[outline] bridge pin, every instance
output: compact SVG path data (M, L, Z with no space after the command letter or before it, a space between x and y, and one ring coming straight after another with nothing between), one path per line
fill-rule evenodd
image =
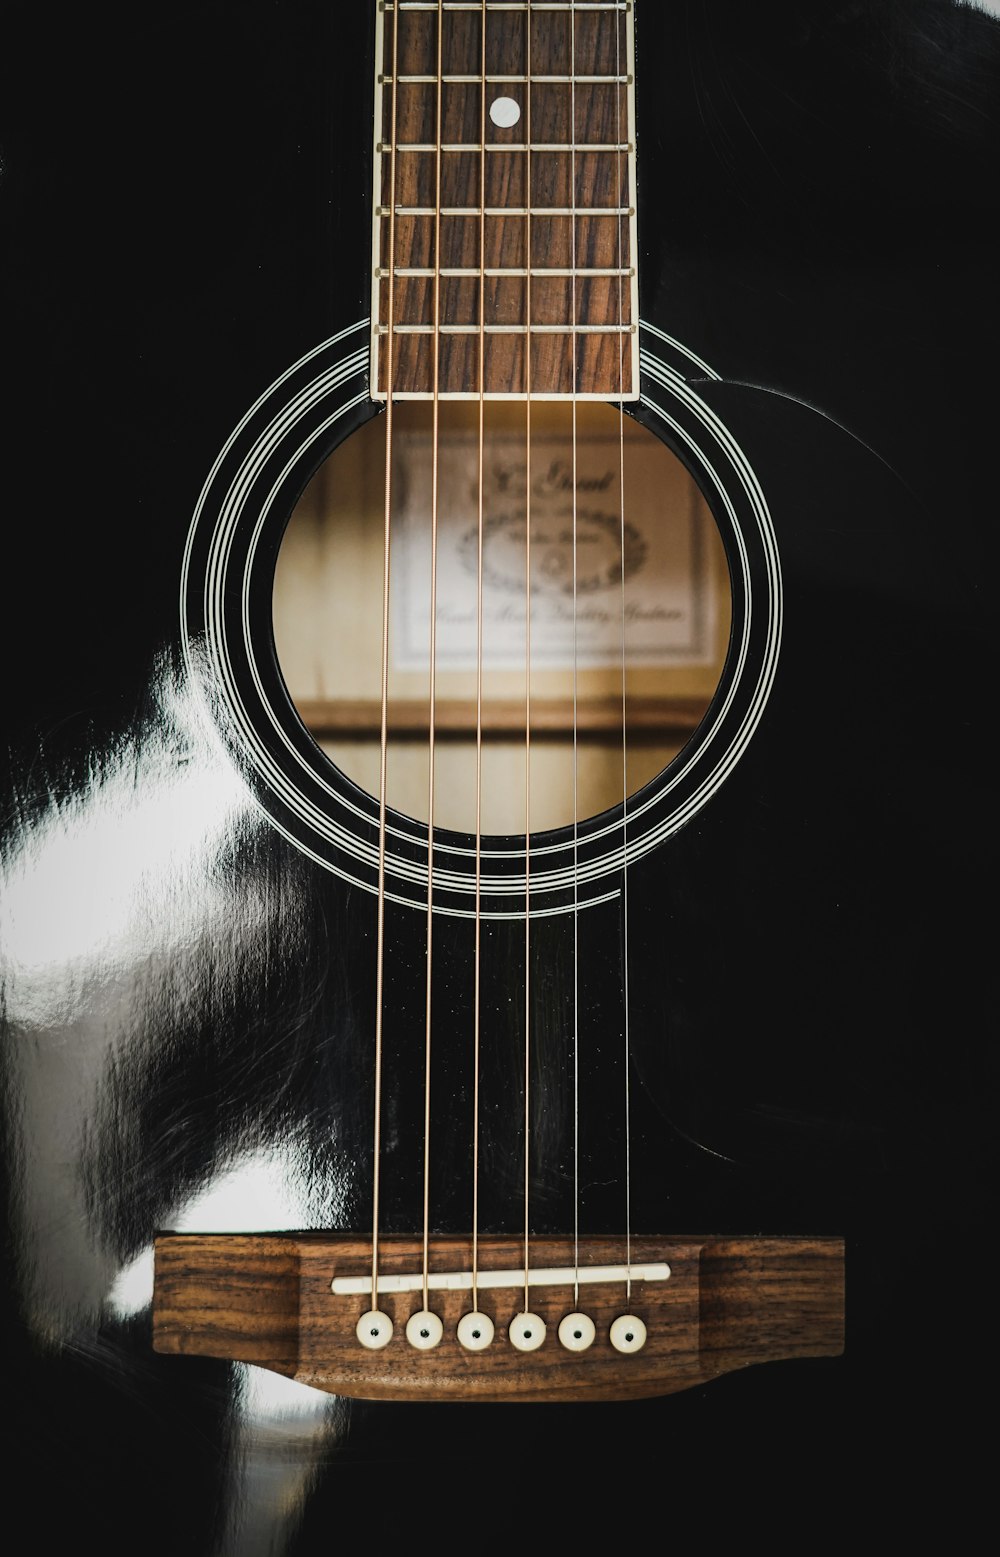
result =
M546 1323L535 1313L519 1313L511 1322L508 1333L512 1345L520 1351L527 1352L534 1351L544 1343L546 1332Z
M474 1311L464 1315L457 1326L457 1337L460 1343L465 1349L475 1352L485 1350L494 1340L494 1325L491 1319L483 1313Z
M614 1348L621 1353L628 1354L636 1353L644 1347L647 1337L646 1327L642 1320L632 1315L626 1315L616 1318L610 1329L610 1339Z
M390 1317L381 1311L373 1310L362 1315L356 1326L356 1335L361 1345L367 1349L378 1350L386 1346L393 1336L393 1325Z
M406 1326L406 1336L409 1343L418 1350L431 1350L439 1344L443 1335L443 1323L437 1315L427 1310L421 1310L411 1315Z
M560 1323L558 1331L559 1340L564 1347L573 1352L582 1352L589 1348L594 1341L596 1334L595 1325L590 1317L581 1313L573 1313L564 1317Z

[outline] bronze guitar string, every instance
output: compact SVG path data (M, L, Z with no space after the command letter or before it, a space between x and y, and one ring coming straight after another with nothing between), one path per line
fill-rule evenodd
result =
M526 143L526 272L525 305L526 312L525 357L526 499L525 550L526 619L525 638L525 941L524 1128L524 1312L529 1314L530 1167L531 948L530 907L531 892L530 864L531 692L531 533L532 341L532 154L532 12L529 4L525 11L526 39L525 49L526 103L525 139Z
M481 1043L481 969L482 947L481 922L482 820L483 692L483 568L485 445L485 264L487 15L486 0L482 0L480 44L480 98L479 323L477 541L477 657L476 720L475 913L473 1128L473 1168L472 1313L478 1313L479 1211L479 1138Z
M573 677L573 745L572 750L573 782L573 1109L574 1249L574 1309L579 1307L580 1169L579 1054L579 752L578 729L579 689L578 644L578 445L577 384L578 362L577 327L576 95L576 27L575 0L570 1L570 109L571 297L571 407L572 441L571 471L572 503Z
M429 1244L430 1240L430 1190L432 1010L435 790L435 758L438 539L439 500L441 292L441 229L443 69L443 0L437 0L436 117L434 246L434 303L431 504L431 569L428 778L428 861L425 1035L423 1206L423 1310L428 1311Z
M632 1286L631 1259L631 1055L629 1013L628 863L627 690L626 666L627 658L627 633L625 557L624 366L625 351L622 224L619 215L616 219L617 241L619 351L619 483L621 570L621 673L622 699L622 963L624 1054L626 1280L626 1306L630 1306ZM621 18L615 14L616 79L617 199L622 204L621 45ZM636 264L636 254L630 253L630 262ZM630 142L632 135L626 134L626 142ZM637 328L633 317L632 328Z

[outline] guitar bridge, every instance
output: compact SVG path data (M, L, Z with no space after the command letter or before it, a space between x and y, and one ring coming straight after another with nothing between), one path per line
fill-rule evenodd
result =
M157 1238L153 1312L154 1347L158 1352L224 1358L256 1364L330 1392L363 1399L517 1401L620 1400L673 1393L746 1366L781 1359L839 1355L844 1346L844 1249L837 1238L733 1237L647 1238L593 1238L541 1237L530 1240L526 1282L522 1238L480 1237L474 1303L470 1238L434 1237L429 1248L425 1282L422 1239L393 1237L379 1241L379 1287L372 1303L371 1241L352 1235L175 1235Z

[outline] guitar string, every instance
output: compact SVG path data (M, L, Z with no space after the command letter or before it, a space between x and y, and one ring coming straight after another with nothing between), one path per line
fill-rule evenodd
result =
M481 1000L481 907L483 697L483 559L485 447L485 308L486 106L487 16L486 0L482 0L480 45L481 49L480 117L479 310L478 500L476 756L476 804L474 1032L473 1119L473 1238L472 1261L472 1312L478 1313L479 1171Z
M622 886L624 1073L625 1141L626 1299L630 1306L632 1287L631 1254L631 1065L629 987L629 924L627 838L628 816L626 643L625 522L624 357L625 351L624 317L622 216L617 216L617 234L619 377L619 483L621 566L622 787L622 809L623 877ZM628 25L626 16L615 12L616 88L616 121L618 205L627 207L631 201L622 199L622 153L621 28ZM637 261L630 246L630 264Z
M386 361L386 419L384 497L379 795L379 841L377 922L374 1109L374 1145L372 1231L372 1311L378 1311L378 1278L381 1169L380 1165L384 1003L386 845L389 606L392 493L392 467L394 366L396 195L396 154L398 123L398 44L397 11L392 12L392 100L389 160L389 214ZM385 46L383 38L382 70L385 64ZM384 117L379 129L380 137L384 132Z
M525 536L526 605L525 646L525 937L524 1084L524 1239L525 1313L529 1312L530 1168L531 947L530 914L531 882L530 872L531 772L531 564L532 388L531 352L532 290L532 80L532 11L530 5L526 9L525 73L526 81L526 185L525 196L526 218L525 362L526 496Z
M434 253L433 310L434 314L431 503L431 564L428 780L428 878L427 901L424 1107L423 1222L423 1311L428 1311L430 1216L432 1005L433 967L433 913L436 684L437 593L439 490L440 383L441 187L442 183L443 31L443 0L437 0L437 47Z
M571 478L572 494L573 678L573 1002L573 1097L574 1255L574 1310L579 1308L580 1137L579 1096L579 809L578 686L578 414L577 391L578 360L577 315L576 96L575 0L571 0L569 21L570 33L570 127L571 279L572 371L571 394L572 444Z

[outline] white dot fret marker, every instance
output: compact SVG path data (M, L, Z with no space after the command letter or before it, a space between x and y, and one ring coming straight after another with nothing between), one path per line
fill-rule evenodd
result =
M409 1343L418 1350L431 1350L439 1344L443 1335L443 1323L437 1315L427 1310L422 1310L411 1315L406 1326L406 1336Z
M393 1336L393 1325L391 1319L382 1311L368 1311L357 1321L356 1334L361 1345L367 1349L376 1350L384 1348Z
M596 1332L595 1325L589 1316L581 1313L573 1313L563 1318L559 1326L558 1334L561 1344L567 1349L574 1352L581 1352L589 1348L595 1340Z
M457 1326L457 1337L463 1348L475 1352L484 1350L492 1343L494 1336L494 1326L492 1320L486 1315L480 1312L471 1312L464 1315Z
M610 1329L610 1339L614 1348L621 1353L630 1354L640 1351L645 1344L647 1336L646 1327L642 1320L632 1315L624 1315L615 1320Z
M509 128L515 125L519 120L521 111L517 102L510 97L500 96L494 100L489 109L490 118L495 125L502 128Z
M546 1334L546 1324L536 1313L519 1313L511 1322L509 1329L509 1338L513 1346L520 1351L529 1352L536 1350L542 1345Z

